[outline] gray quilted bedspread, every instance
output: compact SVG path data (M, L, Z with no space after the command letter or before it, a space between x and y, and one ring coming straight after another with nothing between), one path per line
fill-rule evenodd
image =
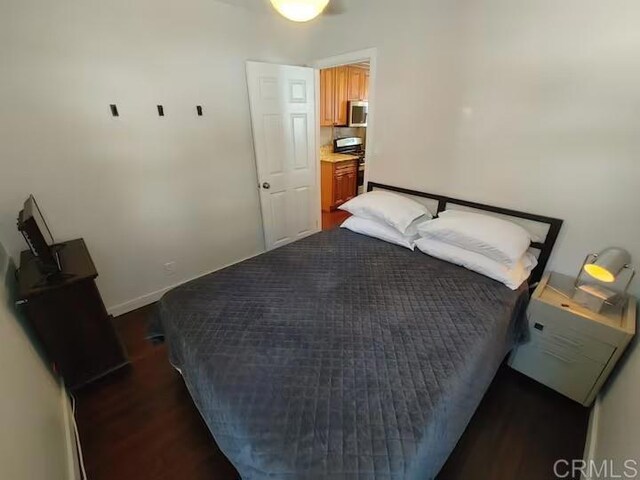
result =
M182 285L166 294L159 303L150 328L150 337L165 337L173 364L181 370L187 387L222 451L233 463L243 479L431 479L437 474L459 439L501 363L517 337L526 287L514 292L491 279L425 255L341 229L324 232Z

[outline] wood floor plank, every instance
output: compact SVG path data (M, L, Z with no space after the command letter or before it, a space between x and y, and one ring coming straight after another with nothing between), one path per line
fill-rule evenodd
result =
M336 210L332 212L322 212L322 230L330 230L339 227L345 220L351 216L351 214L345 211L340 210Z
M193 403L181 377L169 364L166 347L162 345L153 345L144 339L147 319L153 309L149 306L119 317L114 322L132 360L131 366L78 392L76 413L88 476L93 480L238 480L237 471L220 451ZM532 480L553 479L552 464L558 459L581 458L586 435L588 410L503 365L496 377L462 438L438 477L439 480Z

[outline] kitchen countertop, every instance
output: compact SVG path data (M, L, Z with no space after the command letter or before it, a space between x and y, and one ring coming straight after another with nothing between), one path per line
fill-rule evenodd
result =
M360 158L355 155L342 154L336 153L322 153L321 158L321 162L333 163L337 163L345 161L356 160Z

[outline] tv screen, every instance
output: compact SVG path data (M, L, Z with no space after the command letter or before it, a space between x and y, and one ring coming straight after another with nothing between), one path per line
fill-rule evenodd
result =
M60 268L59 258L56 251L52 248L55 242L43 216L33 195L30 195L28 199L24 202L23 210L19 213L18 220L18 228L23 235L33 255L38 259L42 272L50 273L59 272Z
M53 246L55 242L49 229L37 204L35 199L32 194L25 203L25 213L29 216L33 218L46 243L49 247Z

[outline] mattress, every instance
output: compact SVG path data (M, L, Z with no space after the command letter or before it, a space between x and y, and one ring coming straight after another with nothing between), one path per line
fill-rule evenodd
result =
M429 256L342 229L323 232L182 285L167 293L159 302L150 326L150 336L166 340L172 364L179 368L194 401L222 451L235 466L243 479L433 479L458 441L507 352L515 345L522 328L527 285L514 292L494 280Z

